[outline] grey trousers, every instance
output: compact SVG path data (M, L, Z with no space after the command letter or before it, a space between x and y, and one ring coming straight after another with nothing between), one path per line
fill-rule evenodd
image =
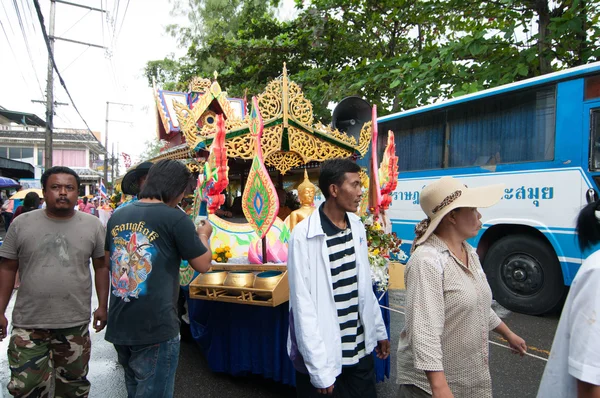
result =
M413 385L401 384L399 387L397 398L431 398L432 396L428 393L420 388Z

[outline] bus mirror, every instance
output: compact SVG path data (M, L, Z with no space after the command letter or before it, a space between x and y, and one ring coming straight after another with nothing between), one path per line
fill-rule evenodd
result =
M596 191L594 189L591 188L587 190L586 196L587 204L595 202L598 200L598 195Z

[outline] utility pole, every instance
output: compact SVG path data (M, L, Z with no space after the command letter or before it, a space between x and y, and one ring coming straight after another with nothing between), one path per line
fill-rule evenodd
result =
M108 100L106 103L106 109L105 130L105 143L104 148L105 146L104 168L104 180L105 186L108 182L108 135L109 113L109 106L110 102Z
M105 147L104 170L104 180L106 185L108 178L108 130L109 122L111 121L113 122L130 123L130 122L118 120L113 120L109 119L109 105L118 105L130 107L134 105L129 104L114 102L106 101L106 108L105 131ZM114 143L113 145L113 158L114 156Z
M45 171L53 166L53 155L52 157L53 145L52 141L53 119L54 111L53 107L54 103L53 92L53 77L54 71L53 66L52 55L54 52L54 45L55 15L55 1L51 0L50 9L49 34L50 36L50 48L52 52L48 57L48 67L46 97L46 120L45 143L45 154L44 159Z
M55 36L55 8L57 2L67 5L87 9L90 11L96 11L106 13L106 10L86 6L62 0L50 0L49 36L49 43L50 51L48 57L47 87L46 92L46 120L44 165L46 169L53 167L53 127L54 105L60 104L54 102L53 88L54 68L52 57L54 53L54 46L55 40L62 40L74 43L100 48L107 49L105 47L94 44L82 42Z
M114 149L114 141L112 144L112 150L111 169L111 194L114 193L114 167L115 159L114 154L115 156Z

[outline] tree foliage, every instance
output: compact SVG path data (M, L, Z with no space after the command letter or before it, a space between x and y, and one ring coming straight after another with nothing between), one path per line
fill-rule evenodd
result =
M175 0L176 11L188 13L190 26L172 26L168 28L188 50L186 56L178 60L171 57L148 63L145 71L149 81L153 77L166 87L183 89L192 76L212 76L213 71L218 71L220 84L234 97L260 93L270 79L279 75L285 61L294 81L302 85L305 94L313 103L315 115L329 122L330 112L326 106L349 95L360 95L378 106L381 113L415 107L440 99L464 94L600 59L600 2L589 0L428 0L296 0L296 17L285 22L276 17L277 1L263 2L257 0Z
M144 145L144 149L140 155L140 162L146 161L155 157L159 155L161 151L165 146L166 142L164 140L154 139L145 141Z

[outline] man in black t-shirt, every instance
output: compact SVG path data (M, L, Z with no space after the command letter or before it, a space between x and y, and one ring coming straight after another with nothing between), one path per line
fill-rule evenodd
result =
M190 173L182 163L166 159L153 165L137 202L116 212L108 222L105 247L107 260L111 267L111 290L106 340L114 344L118 354L119 363L124 367L128 397L141 397L165 398L173 396L175 374L179 355L179 320L177 316L177 305L179 289L179 265L183 258L198 272L206 272L211 266L211 253L209 243L212 228L208 222L204 222L196 229L189 217L177 207L190 181Z

